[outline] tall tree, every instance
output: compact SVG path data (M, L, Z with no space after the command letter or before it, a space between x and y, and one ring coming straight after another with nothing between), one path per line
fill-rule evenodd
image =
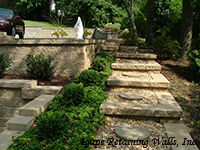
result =
M136 35L137 35L137 29L135 25L134 18L134 9L133 11L134 7L134 0L131 0L131 7L129 6L129 2L127 0L123 0L124 5L128 14L130 22L130 30L133 34L134 30Z
M180 43L182 48L182 52L181 55L183 60L186 60L187 58L187 53L188 51L191 47L192 32L193 26L193 0L183 0L182 17L181 32Z
M154 14L154 0L147 0L147 26L146 37L146 41L147 45L152 45L153 43L153 39L154 35L153 30Z

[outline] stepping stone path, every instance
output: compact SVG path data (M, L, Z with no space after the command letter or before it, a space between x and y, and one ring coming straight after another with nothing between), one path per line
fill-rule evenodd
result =
M150 89L155 92L158 102L158 104L142 104L123 102L103 102L100 107L100 112L105 114L105 115L118 117L117 116L136 118L141 118L152 119L164 124L166 132L168 138L173 137L183 141L185 137L192 140L187 130L184 125L180 123L183 111L172 95L167 91L170 86L170 82L160 73L161 69L161 65L156 62L157 55L153 54L153 50L145 49L138 49L134 46L132 51L130 47L120 47L116 55L116 61L110 66L114 71L107 81L107 85L113 88L120 88L118 87L127 88ZM115 132L118 137L126 140L130 138L133 139L147 139L150 133L147 129L137 126L127 125L123 125L115 128ZM122 91L119 95L120 98L131 100L142 100L144 96L141 93ZM172 146L170 147L174 150L191 149L198 149L196 145L188 145L185 147L179 144L180 147ZM145 72L148 75L144 75ZM103 48L106 50L106 47Z
M132 92L123 92L119 94L120 97L128 100L142 100L144 97L144 95L140 93Z
M128 140L138 140L138 139L142 140L147 139L150 135L150 131L146 129L139 126L133 125L122 125L124 126L120 126L115 129L115 131L116 135L120 137L121 139Z

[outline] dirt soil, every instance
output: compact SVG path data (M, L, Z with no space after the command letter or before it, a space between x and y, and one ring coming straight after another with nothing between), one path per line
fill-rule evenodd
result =
M199 149L200 147L200 87L199 85L194 83L188 68L188 64L184 62L181 60L158 60L158 63L162 65L162 69L161 73L170 81L171 85L169 92L172 94L183 110L183 116L181 121L182 121L192 137Z
M180 60L156 60L162 65L162 69L161 73L170 81L171 85L169 91L174 97L184 111L182 119L182 121L186 127L192 137L195 141L198 147L200 148L200 87L199 85L194 83L190 74L190 73L187 68L188 64ZM50 86L50 85L57 86L65 86L71 82L73 78L73 76L56 76L50 81L44 81L38 80L38 85L45 86L45 85ZM6 75L2 78L5 79L30 79L25 75Z

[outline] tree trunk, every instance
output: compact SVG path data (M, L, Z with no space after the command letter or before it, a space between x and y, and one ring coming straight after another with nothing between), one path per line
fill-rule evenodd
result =
M134 10L133 12L134 6L134 0L131 0L131 9L127 1L125 0L123 0L124 4L128 14L130 22L130 32L132 32L133 34L134 30L137 37L137 31L134 20Z
M153 30L154 14L154 0L147 0L147 26L146 37L146 41L147 45L153 45L153 39L154 35Z
M182 16L181 33L180 42L182 49L181 56L183 60L187 60L187 55L188 51L191 47L192 32L193 24L193 0L183 0Z

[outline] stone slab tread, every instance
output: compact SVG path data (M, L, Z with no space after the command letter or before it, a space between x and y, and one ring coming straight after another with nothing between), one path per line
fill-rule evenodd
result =
M168 138L173 137L174 137L173 142L175 145L171 145L172 149L175 150L199 150L195 143L192 142L194 141L191 137L189 133L184 125L185 124L179 123L181 124L176 124L164 123L165 128L167 133ZM175 144L175 140L177 140L176 143L177 144ZM188 142L189 141L191 142ZM193 144L195 145L192 145Z
M16 116L7 122L7 129L10 130L15 130L24 131L28 131L29 129L32 125L35 119L35 117L24 116L20 116L18 115Z
M20 108L19 109L19 115L22 116L36 116L38 115L46 109L50 104L53 101L54 95L42 95L36 98L32 101L28 103Z

